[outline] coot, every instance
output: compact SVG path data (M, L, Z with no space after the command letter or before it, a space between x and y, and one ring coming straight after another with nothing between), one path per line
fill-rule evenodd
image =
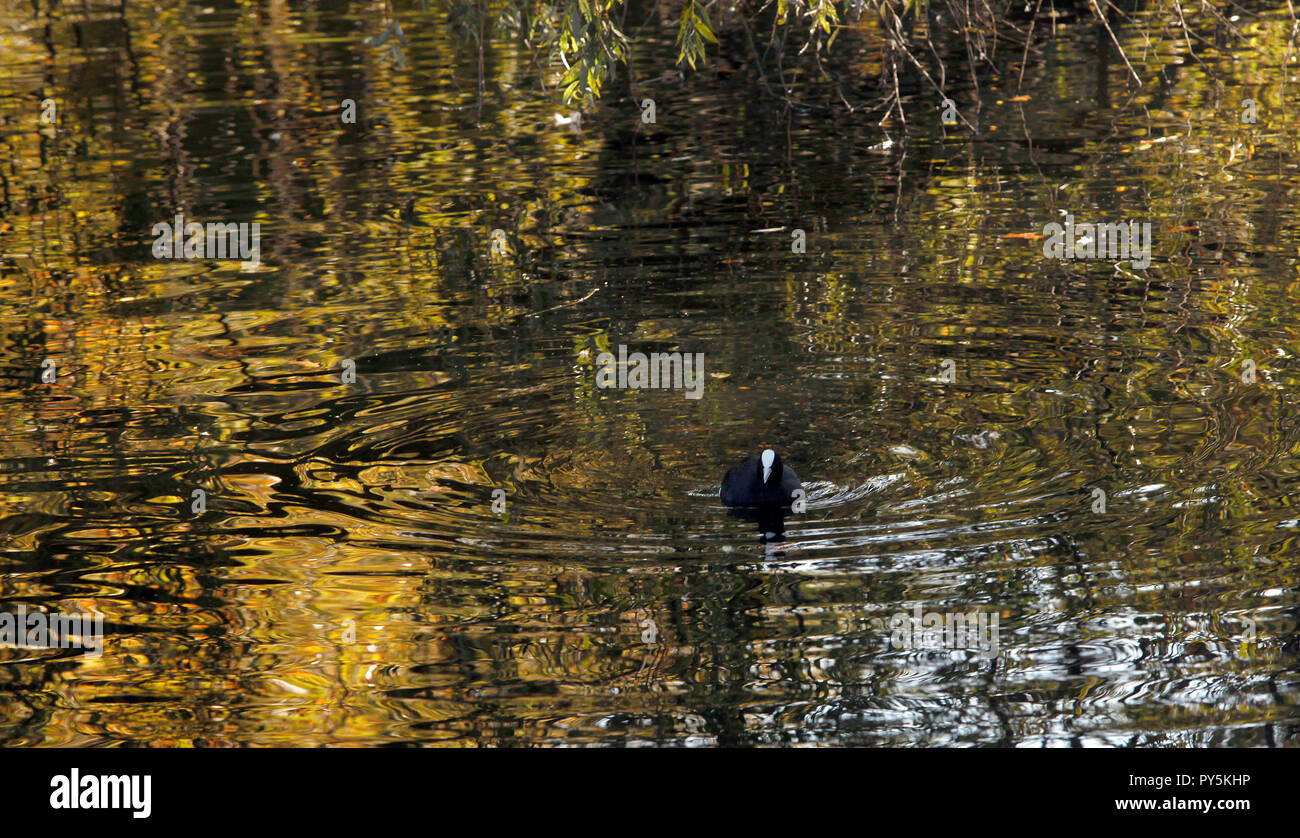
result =
M780 458L773 449L766 449L759 455L751 456L743 463L729 470L723 480L720 495L722 502L729 506L759 507L788 506L793 502L793 493L802 486L794 470L784 466Z

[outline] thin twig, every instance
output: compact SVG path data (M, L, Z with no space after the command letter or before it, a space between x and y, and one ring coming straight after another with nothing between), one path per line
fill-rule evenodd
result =
M570 307L576 306L589 299L601 290L599 287L591 291L583 297L577 300L551 307L540 311L527 314L523 317L537 317L543 314Z
M1097 0L1090 0L1090 4L1098 18L1110 36L1130 72L1139 85L1143 84L1142 80L1130 63L1122 47L1097 3Z

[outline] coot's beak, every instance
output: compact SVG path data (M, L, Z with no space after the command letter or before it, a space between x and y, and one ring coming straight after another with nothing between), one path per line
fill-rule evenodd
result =
M772 449L768 449L763 452L761 459L762 469L762 483L766 484L770 478L776 455Z

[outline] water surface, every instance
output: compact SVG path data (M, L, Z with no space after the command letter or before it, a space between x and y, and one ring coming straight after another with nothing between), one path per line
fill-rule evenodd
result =
M1066 30L1024 76L982 80L978 133L944 127L924 90L911 91L908 127L841 111L783 110L739 71L671 75L671 42L642 60L641 94L656 98L654 125L617 89L573 131L555 125L559 94L538 87L526 52L503 41L486 52L480 97L478 51L450 36L441 10L402 9L407 68L363 42L385 24L372 6L194 5L41 7L5 0L0 104L0 597L5 607L103 614L104 654L0 648L0 743L7 745L1008 745L1294 745L1297 740L1297 512L1291 499L1300 476L1296 81L1285 13L1253 23L1244 45L1188 57L1150 54L1136 65L1152 81L1134 94L1090 27ZM774 544L717 506L721 474L761 446L774 446L806 481L809 503ZM1151 222L1151 267L1046 260L1032 235L1067 211L1080 220ZM180 210L195 220L260 222L263 265L151 258L151 226ZM597 389L596 357L617 347L705 354L705 391ZM893 647L881 624L915 610L998 615L999 653ZM1261 100L1259 123L1240 123L1242 90ZM58 131L37 120L45 96L60 102ZM357 124L339 121L341 99L358 103ZM57 383L39 382L44 358L58 362ZM508 252L492 255L492 230L506 233ZM807 253L791 253L793 230L805 231ZM192 490L207 492L207 511L192 513Z

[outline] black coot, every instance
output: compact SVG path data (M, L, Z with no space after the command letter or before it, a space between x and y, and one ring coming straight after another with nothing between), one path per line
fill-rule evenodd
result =
M791 468L784 466L779 456L771 449L767 449L760 455L754 455L741 464L729 470L723 480L720 495L722 502L728 506L753 507L775 507L791 505L794 492L802 487L796 473Z

